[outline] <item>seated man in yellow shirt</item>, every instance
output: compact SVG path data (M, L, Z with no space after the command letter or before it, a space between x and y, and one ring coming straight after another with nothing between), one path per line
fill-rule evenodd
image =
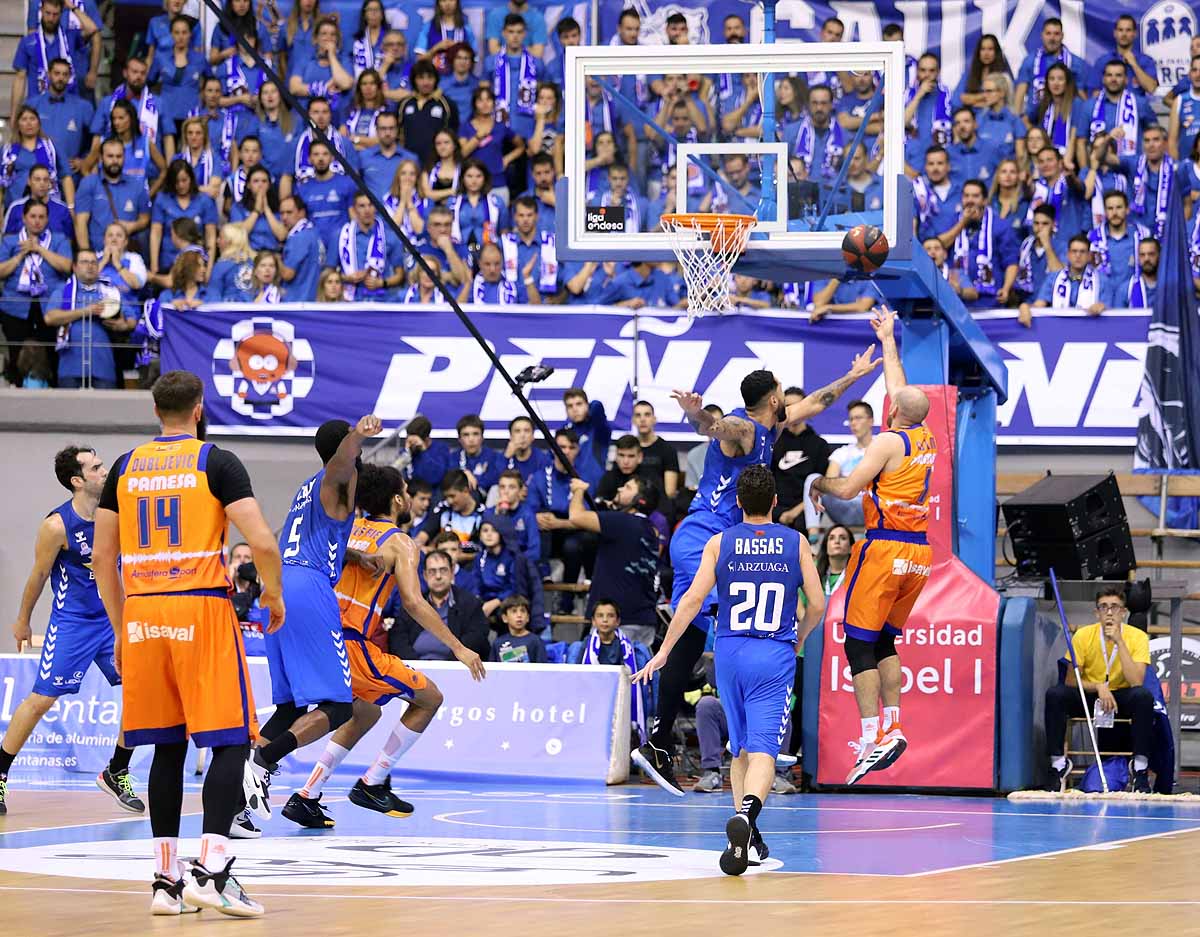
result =
M1149 793L1148 760L1152 744L1154 711L1154 696L1142 685L1146 668L1150 662L1147 633L1125 623L1128 615L1124 590L1116 586L1107 586L1099 590L1095 602L1100 621L1077 629L1072 642L1089 708L1093 713L1098 702L1099 710L1132 720L1133 758L1131 769L1134 792ZM1073 763L1061 753L1068 716L1084 716L1074 671L1068 670L1065 684L1052 686L1045 696L1045 725L1048 751L1052 759L1045 790L1063 792Z

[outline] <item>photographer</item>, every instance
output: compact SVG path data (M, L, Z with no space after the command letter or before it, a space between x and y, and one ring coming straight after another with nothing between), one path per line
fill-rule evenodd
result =
M250 545L240 542L233 546L230 552L229 567L234 589L231 599L242 630L247 656L265 656L265 639L263 629L267 616L257 603L262 590Z

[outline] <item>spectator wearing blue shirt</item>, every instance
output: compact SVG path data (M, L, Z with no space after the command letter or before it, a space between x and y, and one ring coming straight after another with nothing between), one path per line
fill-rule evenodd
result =
M545 78L545 69L535 48L526 48L527 22L519 13L509 13L505 16L503 31L503 48L497 50L485 67L485 75L491 76L491 84L494 95L497 120L510 126L515 135L526 140L530 138L534 127L537 84ZM531 16L536 21L540 21L542 40L544 44L544 16Z
M1015 292L1021 301L1019 308L1019 321L1028 328L1032 322L1031 305L1040 294L1046 280L1063 269L1062 257L1067 251L1055 243L1055 212L1052 205L1043 204L1032 209L1032 232L1020 245L1018 260L1018 275L1014 285Z
M814 292L812 309L809 316L810 324L816 324L828 315L860 313L868 311L877 303L877 295L865 281L844 282L836 278L831 278L819 289Z
M58 328L58 387L75 388L87 385L100 389L115 389L117 378L112 347L115 334L123 334L134 329L136 317L128 318L119 313L109 317L105 304L114 301L119 302L119 295L116 289L100 282L98 257L95 251L82 248L76 255L72 276L54 291L46 304L45 325Z
M290 190L291 180L295 172L295 124L300 118L283 105L279 88L274 82L266 81L258 90L258 124L256 133L261 145L263 161L271 172L272 178L279 181L281 195ZM289 180L284 183L285 175Z
M472 281L472 274L468 264L470 253L468 246L456 241L453 236L454 216L450 209L442 205L435 205L427 211L424 235L416 240L417 247L423 255L431 256L437 261L447 283L460 287Z
M517 280L511 281L505 277L503 269L504 260L500 247L494 243L484 243L478 254L478 274L461 289L458 300L463 303L502 305L539 304L541 300L532 266L539 260L536 256L531 258L526 268L517 272Z
M1124 65L1124 85L1141 96L1152 95L1157 91L1158 81L1156 77L1157 68L1153 59L1141 52L1136 52L1137 21L1131 14L1121 14L1113 25L1114 48L1112 52L1101 56L1093 65L1091 88L1100 87L1105 68L1110 60L1117 59Z
M1083 166L1090 143L1101 133L1106 134L1119 156L1133 156L1140 152L1141 129L1155 123L1156 118L1146 97L1126 88L1125 66L1118 60L1112 60L1105 66L1101 74L1101 86L1083 111L1087 121L1078 130L1079 141L1077 163Z
M279 219L288 230L284 240L280 264L280 275L286 299L291 302L312 301L316 296L317 281L325 260L324 242L314 224L309 220L306 203L299 194L293 194L280 200Z
M88 56L91 36L96 34L96 24L87 18L87 36L83 29L72 29L64 20L63 0L42 0L39 23L31 23L29 32L18 40L13 61L12 113L16 113L22 103L46 90L49 86L49 68L52 61L59 58L69 61L74 74L69 84L70 90L81 92L85 86L81 65L93 82L88 88L94 88L95 74L89 70ZM30 3L29 9L32 14L36 4Z
M134 118L133 136L144 136L151 147L157 147L162 132L160 100L147 88L148 68L145 60L132 56L126 59L123 73L124 80L95 110L91 126L93 137L92 152L89 159L94 164L100 142L110 134L125 137L126 130L112 124L112 114L116 105L123 101L131 105ZM127 171L132 163L127 159Z
M369 190L381 200L387 195L391 187L397 169L404 160L418 161L415 154L397 145L399 126L397 115L389 111L379 113L375 123L375 131L377 138L377 145L363 150L360 155L361 172Z
M95 109L91 101L86 100L70 89L71 65L66 59L58 58L51 61L49 69L49 84L45 91L29 98L27 102L40 116L45 133L52 140L72 171L78 173L83 165L85 134L89 133Z
M1177 168L1167 155L1167 134L1158 124L1153 124L1142 130L1142 156L1120 156L1119 162L1131 184L1131 212L1133 219L1145 225L1156 238L1161 238L1166 218L1169 192L1177 173Z
M1139 262L1139 243L1151 234L1145 226L1128 220L1128 198L1124 192L1114 190L1103 194L1105 220L1090 230L1088 236L1092 246L1092 259L1096 268L1108 278L1111 283L1122 288L1129 276L1136 274Z
M507 204L509 191L506 175L509 165L525 154L525 140L516 135L495 103L496 99L490 87L481 84L472 95L472 115L458 130L463 158L472 159L487 169L488 177L484 192L492 191ZM463 169L464 176L469 163L465 163Z
M354 196L350 219L338 227L326 243L326 255L331 266L339 266L348 300L356 302L383 302L391 298L393 292L404 280L404 253L402 245L393 231L378 218L374 204L367 193L359 192Z
M124 315L131 320L130 331L134 328L143 311L142 291L148 281L148 273L145 262L141 255L130 250L128 235L120 222L114 222L105 229L102 244L97 248L100 277L109 281L119 294Z
M443 442L432 438L432 422L425 416L417 413L405 426L406 437L405 447L409 455L409 462L403 471L406 478L419 480L429 484L436 498L441 481L451 467L449 447Z
M529 163L532 186L521 194L534 198L538 206L538 230L554 234L556 230L555 208L556 198L554 189L557 179L557 173L553 155L546 153L536 153L530 158Z
M14 234L19 231L23 223L24 204L32 199L45 205L49 213L49 227L52 232L62 235L70 240L74 238L75 234L71 212L65 204L54 196L54 185L48 169L38 164L29 171L24 197L10 201L3 227L3 234Z
M876 92L876 85L874 72L865 71L854 75L851 85L851 92L843 96L837 103L835 108L837 120L846 131L851 134L855 133L862 124L866 110ZM873 145L876 138L883 128L883 109L881 105L868 120L863 140L869 151Z
M99 246L108 225L115 221L121 221L131 239L145 230L150 226L150 201L144 181L126 176L124 172L125 148L119 139L111 138L101 146L101 163L98 172L83 179L78 189L75 206L75 240L81 246Z
M384 33L382 43L382 55L376 68L381 78L384 97L395 106L407 96L411 89L410 73L412 62L408 54L407 39L403 32L391 28Z
M949 253L938 237L930 237L924 241L922 246L941 275L965 304L974 304L979 298L979 293L973 281L956 265L950 262Z
M315 226L322 242L328 244L347 220L356 190L355 184L346 175L332 172L333 154L331 148L322 141L313 141L309 148L308 158L311 166L312 174L298 182L296 190L303 198L308 209L308 218Z
M328 100L333 111L340 116L348 99L348 94L354 86L352 66L341 48L341 33L335 20L331 18L323 18L317 23L314 33L314 57L305 63L301 71L292 73L289 79L289 91L303 100L320 96Z
M151 273L166 274L170 269L178 253L178 248L167 234L173 222L180 218L191 218L203 234L205 248L208 254L210 271L216 251L218 216L215 204L209 196L200 192L194 171L186 161L176 159L167 169L163 190L155 197L151 213L149 248Z
M562 267L561 278L566 288L568 304L581 304L608 305L613 303L616 295L617 264L613 262L585 261L568 261Z
M498 5L489 9L485 22L485 34L488 55L495 55L508 45L508 37L505 32L513 21L512 17L519 17L526 33L522 37L522 43L528 42L528 51L539 60L543 57L547 40L546 19L542 11L531 7L527 0L510 0L506 5Z
M234 302L250 302L255 298L254 269L255 253L250 248L245 232L235 225L227 224L221 227L218 238L219 255L212 267L207 284L207 292L215 301Z
M1138 244L1138 267L1126 280L1115 276L1109 282L1109 294L1105 301L1106 306L1110 308L1153 308L1158 286L1157 280L1160 252L1159 242L1151 237L1146 237Z
M730 291L730 300L733 310L750 310L771 308L774 304L769 293L761 287L760 281L753 277L737 274L733 278L733 285Z
M43 305L71 271L71 249L69 240L50 231L48 209L40 202L28 201L24 207L23 226L17 234L4 235L0 243L0 277L4 282L0 306L0 325L11 348L17 348L29 338L44 341L53 339L53 330L46 327L43 320ZM10 381L16 382L16 350L10 351L7 375Z
M11 141L0 148L0 187L5 190L5 204L11 204L15 199L24 196L29 173L36 166L44 166L50 170L55 194L61 194L67 204L74 204L75 186L64 158L43 131L39 115L30 105L22 105L15 118Z
M503 627L492 643L489 662L547 663L548 659L544 643L539 636L529 631L530 617L530 602L524 595L511 594L498 604L493 600L483 602L484 615L490 615L492 610L496 610ZM484 562L482 555L477 562Z
M1054 146L1045 146L1034 157L1040 178L1034 184L1030 207L1031 211L1041 204L1047 203L1054 206L1057 230L1063 235L1068 237L1090 229L1090 207L1085 196L1085 188L1076 175L1065 171L1061 154Z
M987 188L980 180L970 179L963 186L959 216L954 226L939 235L939 241L951 252L952 262L975 287L981 300L1002 306L1006 305L1018 272L1019 245L1010 227L996 225L994 210L988 205Z
M459 115L466 115L472 113L471 101L475 90L479 85L479 79L474 75L475 53L473 48L465 43L459 43L453 47L449 55L451 70L439 83L439 88L446 99L453 103Z
M990 183L992 173L1001 157L994 147L978 135L975 115L971 108L964 106L954 111L953 122L954 141L946 146L950 161L950 177L954 185L960 189L969 180L981 181L985 187Z
M634 309L649 307L664 307L670 305L671 283L668 277L657 267L646 261L632 263L615 277L612 297L609 302L616 305Z
M1091 262L1091 243L1086 235L1081 233L1073 236L1069 242L1066 267L1053 275L1048 274L1034 303L1034 308L1082 309L1090 315L1099 315L1106 307L1104 300L1109 296L1108 280Z
M940 81L940 59L933 52L927 52L918 59L916 88L911 91L906 103L904 118L912 139L922 146L927 146L931 143L943 146L950 142L953 116L950 91Z
M999 158L1024 160L1026 128L1024 122L1007 107L1009 87L1007 75L991 74L984 78L982 96L986 103L976 111L977 132L980 138L992 146Z
M1019 244L1028 229L1029 202L1020 176L1020 170L1016 160L1005 158L998 163L993 174L992 184L989 191L989 201L994 213L994 223L997 230L1007 229L1012 232L1015 243Z
M926 150L924 161L925 173L913 180L914 200L914 216L917 221L918 235L922 241L931 236L938 236L954 225L959 204L960 192L951 179L948 153L944 147L933 145Z
M202 81L209 73L208 61L202 53L193 47L193 30L191 20L179 14L173 18L170 28L171 44L154 55L150 65L149 82L159 85L160 117L164 137L172 137L178 134L178 126L196 104L198 88L202 88Z
M483 604L484 613L489 616L499 608L500 604L511 596L528 598L529 578L526 572L526 559L517 546L517 538L511 521L503 515L494 515L489 518L485 515L481 522L479 532L480 546L475 561L476 571L480 584L479 597Z
M467 473L472 484L472 489L480 501L485 500L488 491L498 480L500 475L507 467L504 457L499 451L484 445L484 424L477 414L468 414L459 419L455 426L460 448L449 456L449 468L459 469Z
M1085 72L1086 64L1081 58L1073 54L1063 46L1064 35L1062 21L1055 16L1044 20L1041 36L1041 45L1034 54L1026 56L1018 72L1014 108L1017 113L1023 113L1029 100L1036 100L1043 88L1047 71L1053 64L1060 62L1071 71L1076 87L1086 87L1088 83Z
M563 401L567 419L563 428L572 430L577 436L580 458L585 462L593 462L602 471L607 462L612 433L603 403L599 401L590 401L582 387L572 387L563 392ZM582 470L576 465L581 475Z
M564 16L557 23L555 29L555 41L551 43L556 54L547 65L546 72L546 79L560 88L565 88L565 49L572 46L579 46L582 42L582 29L578 21L570 16Z
M563 582L574 583L582 570L590 577L598 540L593 532L576 530L569 519L572 471L595 489L603 471L593 459L580 458L579 438L574 430L564 427L555 432L555 442L567 462L562 463L556 455L552 464L532 477L530 483L530 505L536 513L538 526L542 533L542 560L544 573L551 557L560 559L564 564ZM561 605L569 609L573 601L570 593L565 593Z
M232 202L229 218L231 223L239 227L247 234L252 249L278 251L282 238L286 236L288 228L279 217L277 196L269 172L264 165L259 164L248 170L240 199Z
M174 20L182 15L187 0L164 0L163 7L165 12L155 16L148 22L145 39L148 46L147 58L151 67L156 57L169 55L175 44L172 29ZM191 22L189 18L189 49L199 54L203 54L203 41L198 31L191 28Z
M1200 54L1191 58L1186 88L1175 99L1171 106L1168 129L1168 149L1172 157L1178 161L1189 159L1194 148L1195 141L1200 134Z
M702 210L707 211L755 214L758 210L762 195L761 189L750 182L750 162L744 154L731 154L723 158L722 165L723 171L721 175L726 185L712 185L708 196L702 203ZM735 190L742 200L735 200L729 189ZM611 176L613 167L609 166ZM644 209L640 214L645 215Z
M1186 91L1192 84L1189 76L1185 75L1178 80L1164 98L1164 104L1169 108L1173 106L1175 99ZM1200 54L1200 34L1192 37L1190 41L1189 60L1193 57Z
M535 563L540 559L541 539L535 512L523 495L528 488L520 467L501 472L497 486L498 500L494 506L485 510L484 517L485 522L498 518L512 527L512 537L506 537L509 546ZM526 460L531 477L545 470L550 465L551 457L543 450L531 450L539 458ZM509 458L510 464L514 462L514 458Z
M1051 145L1058 149L1070 166L1078 165L1079 154L1078 143L1081 135L1086 139L1092 111L1091 106L1079 97L1073 75L1067 67L1060 63L1055 63L1048 68L1041 92L1035 97L1030 98L1027 111L1028 125L1039 127L1045 132Z
M534 199L522 196L513 204L513 229L500 235L499 244L502 253L504 278L510 283L524 282L527 277L534 282L525 284L529 293L535 292L548 301L553 300L559 291L558 267L554 235L540 232L537 227L537 205Z
M361 167L358 151L346 136L335 128L330 102L323 98L311 98L306 111L310 120L332 145L334 164L331 170L340 175L345 165L360 171ZM298 183L310 175L312 169L311 148L318 138L310 128L304 128L295 134L291 164L286 171Z
M461 0L434 0L433 15L420 32L413 51L419 59L430 61L439 72L444 73L448 70L448 59L453 49L464 44L472 49L476 48L476 40L471 26L464 15Z
M882 180L879 175L870 170L867 148L860 143L851 156L846 179L845 192L833 194L835 210L859 212L878 212L881 220L884 194Z
M533 424L529 417L519 416L509 422L509 440L504 451L504 455L508 471L515 471L519 474L521 483L525 486L531 476L551 463L551 458L548 452L534 446L535 433ZM514 499L512 492L501 491L501 500L514 504L520 501L519 493Z
M954 107L965 106L982 109L988 108L992 104L985 87L985 82L989 77L1000 76L1006 83L1006 96L1012 80L1012 72L997 35L987 33L980 36L973 52L971 61L965 70L953 94Z

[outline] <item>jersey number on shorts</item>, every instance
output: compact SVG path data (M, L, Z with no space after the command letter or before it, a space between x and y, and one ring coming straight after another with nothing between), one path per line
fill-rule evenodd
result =
M780 583L735 582L730 584L730 594L733 599L741 599L730 609L729 624L730 630L734 632L754 630L768 633L778 631L780 627L785 595L785 587Z
M303 515L299 515L293 521L288 536L287 547L282 554L284 558L290 558L299 554L301 549L301 542L300 527L303 520Z
M138 499L137 508L139 539L139 547L145 549L151 547L152 529L168 532L168 546L177 547L181 545L180 496L143 497Z

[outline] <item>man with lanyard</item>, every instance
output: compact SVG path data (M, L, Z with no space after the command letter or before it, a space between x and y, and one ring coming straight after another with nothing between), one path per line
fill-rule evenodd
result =
M872 359L874 344L853 360L850 370L843 377L792 404L786 403L782 385L769 370L754 370L744 378L739 388L745 405L719 419L704 407L700 394L677 390L673 394L694 430L710 439L702 477L688 514L676 529L669 548L674 575L671 604L677 611L698 572L707 543L713 535L741 521L742 511L736 501L737 478L748 465L768 465L778 424L805 422L830 406L851 384L875 370L881 359ZM686 685L704 649L718 597L710 591L667 661L660 680L658 710L650 741L632 754L633 761L667 792L682 797L684 792L674 777L674 721L681 706Z
M1018 74L1013 111L1018 114L1024 114L1027 96L1031 94L1035 100L1044 86L1046 70L1052 65L1059 61L1073 74L1077 88L1086 89L1088 82L1083 70L1085 65L1082 59L1072 55L1063 45L1063 23L1056 16L1044 20L1041 36L1041 46L1033 56L1025 56Z
M56 348L58 355L58 387L65 388L88 386L99 389L116 389L117 377L112 347L115 337L108 333L125 333L133 330L138 317L127 318L119 314L107 315L110 302L120 305L120 294L110 282L100 279L97 251L81 247L75 254L74 275L52 294L46 305L45 323L58 329Z
M958 268L977 288L981 298L990 303L1006 305L1013 285L1018 275L1018 248L1012 228L1005 227L998 231L994 227L994 209L987 203L987 190L983 182L977 179L969 179L962 187L960 215L954 226L937 237L946 248L952 249L952 261Z
M1102 54L1094 65L1091 86L1096 87L1100 85L1103 74L1112 60L1117 59L1123 67L1125 74L1123 82L1141 97L1155 94L1159 82L1155 77L1157 70L1154 60L1143 53L1135 52L1134 45L1137 34L1137 21L1132 15L1123 14L1116 19L1113 33L1115 45L1113 52Z
M20 38L13 61L14 71L10 114L16 114L22 104L47 90L49 86L49 72L53 60L62 59L68 63L69 75L67 89L79 93L81 89L80 76L76 74L76 63L93 36L98 37L96 24L80 9L74 13L79 18L80 28L74 29L63 21L63 0L42 0L39 27ZM90 69L88 73L93 88L96 76Z
M1132 720L1133 756L1131 767L1134 793L1149 793L1148 760L1153 748L1154 722L1154 696L1143 684L1150 661L1148 636L1145 632L1128 624L1124 587L1111 585L1099 589L1095 600L1099 621L1080 628L1073 634L1072 643L1088 707L1093 708L1098 722L1118 717ZM1050 762L1045 790L1064 793L1073 765L1069 758L1062 753L1060 740L1065 738L1068 716L1082 717L1084 713L1074 669L1068 669L1065 682L1050 687L1045 696L1045 729Z
M29 97L27 101L39 114L43 130L67 160L72 172L80 173L84 155L84 135L89 132L95 110L94 103L82 97L70 87L74 73L70 61L59 56L50 60L48 85L43 92Z
M117 138L110 138L100 145L100 170L81 181L76 196L74 233L79 247L98 246L102 243L104 230L113 222L121 223L130 239L146 229L150 222L150 201L144 181L125 177L124 170L125 147Z
M299 194L293 194L281 200L279 208L279 218L288 229L280 260L280 274L285 294L289 301L307 302L314 298L321 269L325 266L326 253L324 243L312 222L308 219L306 202Z
M1114 59L1105 64L1101 74L1101 86L1096 92L1092 102L1088 136L1089 142L1094 141L1098 134L1107 133L1119 157L1134 156L1138 153L1141 140L1141 129L1149 126L1156 121L1146 96L1126 88L1126 68L1121 61Z
M74 236L74 226L69 208L55 196L55 183L50 171L46 166L39 164L31 168L27 177L28 196L10 201L3 225L3 234L15 234L20 230L25 204L31 200L46 206L49 216L49 226L50 230L69 239Z
M352 218L340 227L336 236L326 244L326 257L336 259L342 274L343 296L347 302L378 302L387 300L391 292L404 282L403 248L395 234L377 216L375 206L366 192L358 192L353 201Z
M1148 227L1156 238L1162 238L1165 223L1170 190L1175 181L1177 165L1167 152L1167 136L1162 127L1156 124L1151 124L1142 130L1142 155L1118 155L1117 160L1131 181L1133 194L1132 205L1134 219ZM1111 151L1107 159L1111 164L1114 158Z
M123 72L124 82L96 109L91 126L93 137L92 149L89 158L88 172L99 157L100 142L111 134L111 112L113 104L119 100L128 100L135 108L138 114L140 132L150 144L158 141L160 118L158 100L147 87L148 67L144 59L130 56L126 61Z
M506 282L516 285L523 277L523 271L530 270L530 276L535 282L533 288L526 284L528 291L538 293L540 298L552 300L558 291L558 266L556 258L554 234L539 231L537 227L538 213L536 200L527 196L521 196L515 200L513 208L513 230L500 235L500 246L503 257L503 272Z
M92 552L95 510L108 472L92 448L69 446L55 454L54 469L58 482L70 492L72 497L43 518L36 534L34 563L24 588L13 630L18 653L33 642L30 618L48 579L52 581L52 607L33 690L14 711L0 746L0 817L6 814L7 777L13 762L36 725L62 696L80 693L83 674L94 663L113 687L122 682L114 664L114 633L98 594L92 570ZM97 786L112 796L123 810L140 814L146 807L136 795L128 767L133 750L123 747L120 734L110 762L96 779Z
M1168 135L1169 151L1176 159L1185 160L1190 158L1195 139L1200 133L1200 54L1192 57L1189 67L1188 78L1188 88L1176 98L1170 113Z
M1087 235L1080 233L1070 239L1067 254L1068 265L1053 277L1047 276L1033 306L1037 308L1074 309L1083 309L1090 315L1099 315L1106 307L1103 299L1109 295L1107 278L1091 262L1091 243Z
M537 83L543 79L545 72L544 65L531 49L526 47L527 20L519 13L509 13L504 17L503 36L503 49L497 51L485 74L491 75L496 104L496 120L508 124L515 135L528 140L532 134L535 122L534 106L536 101Z
M336 242L338 233L348 217L348 211L352 207L356 190L355 183L343 173L334 169L335 162L331 146L316 139L309 148L308 155L311 166L311 174L298 181L297 190L308 207L309 215L323 243ZM337 254L326 254L330 259Z
M1127 219L1128 209L1128 198L1124 192L1113 190L1104 195L1105 221L1089 231L1088 238L1092 245L1093 262L1098 270L1123 288L1128 278L1138 266L1139 243L1151 234L1146 227L1136 222L1130 224Z
M1114 276L1110 281L1109 295L1105 302L1108 307L1115 308L1152 309L1157 292L1157 278L1160 254L1160 245L1156 239L1148 236L1141 239L1137 248L1138 267L1126 281Z

